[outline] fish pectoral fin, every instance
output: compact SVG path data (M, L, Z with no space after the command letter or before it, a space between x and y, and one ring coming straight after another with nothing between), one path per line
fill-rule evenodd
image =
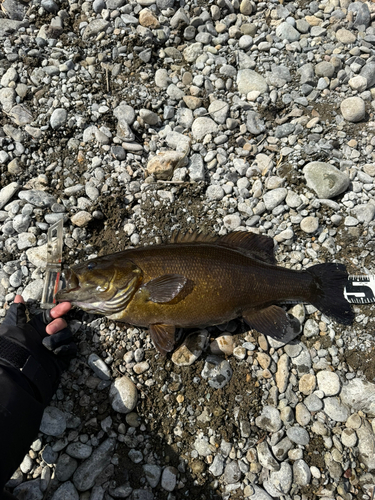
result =
M149 327L150 335L156 349L164 356L169 352L173 350L175 343L175 326L171 325L161 324L150 324Z
M167 274L158 277L146 283L143 287L148 291L149 295L149 300L156 303L166 303L172 301L181 291L184 287L187 282L187 278L185 276L177 274Z
M273 305L263 309L254 311L253 309L245 310L242 315L244 320L249 327L254 329L261 333L272 337L275 339L286 343L298 336L301 330L301 326L298 320L289 314L279 306Z

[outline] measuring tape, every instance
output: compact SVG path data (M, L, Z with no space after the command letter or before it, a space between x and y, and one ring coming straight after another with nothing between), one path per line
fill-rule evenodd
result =
M344 296L348 302L355 304L367 304L375 302L375 275L365 275L361 276L348 276L348 283L344 290Z

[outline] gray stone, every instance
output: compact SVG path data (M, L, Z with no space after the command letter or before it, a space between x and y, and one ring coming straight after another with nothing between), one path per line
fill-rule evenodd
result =
M82 41L87 41L90 37L98 35L100 33L105 31L110 24L109 22L103 19L95 19L88 24L82 36Z
M76 442L69 444L66 449L66 453L70 456L74 458L81 459L85 459L89 457L92 453L92 446L79 442Z
M55 472L55 476L58 481L62 482L66 481L71 478L71 477L76 470L78 466L78 461L73 458L67 454L64 453L60 455L56 464Z
M135 408L138 399L138 395L136 387L129 377L124 376L117 379L112 384L110 389L109 396L111 402L112 408L116 411L120 413L129 413Z
M162 470L160 466L156 465L148 464L144 465L143 464L143 468L147 481L151 487L151 488L155 488L159 482L161 475Z
M292 471L292 467L286 462L282 462L281 466L279 471L271 471L268 479L263 482L263 486L270 495L274 497L278 497L288 495L291 487L293 478Z
M189 164L188 168L189 174L191 180L197 182L203 181L205 178L204 162L202 156L199 154L195 154L191 155ZM374 209L375 211L375 206Z
M93 452L91 456L80 465L73 475L73 482L78 491L85 491L93 487L98 476L110 463L112 455L115 449L116 439L110 438L100 444L98 448Z
M341 383L340 385L340 380L337 374L328 370L323 370L318 372L316 377L320 391L321 390L324 392L325 396L333 396L337 395L340 391Z
M214 200L218 201L222 199L225 195L225 193L222 187L218 185L209 185L207 189L206 194L208 198Z
M263 407L261 415L257 417L255 421L257 426L269 432L277 432L281 428L282 424L279 411L274 407L268 405Z
M174 490L176 486L177 482L177 476L178 472L176 468L171 466L166 466L168 467L165 467L162 473L161 480L161 487L165 490L170 492Z
M224 465L225 462L223 456L219 453L217 453L214 457L214 459L212 463L209 468L210 473L214 476L217 477L223 475Z
M7 88L4 88L0 89L0 103L5 113L10 113L10 112L13 107L15 103L16 97L16 93L14 89L6 87Z
M35 479L33 480L24 482L19 485L13 490L13 494L16 498L24 500L43 500L44 496L40 488L40 479Z
M335 167L327 163L315 161L306 165L303 170L307 184L307 186L315 191L319 198L327 198L329 199L339 195L349 187L350 180L347 174L339 170Z
M240 480L241 476L241 471L238 465L237 461L231 461L225 466L223 478L226 484L233 484L238 482Z
M350 415L350 411L347 405L343 404L337 397L328 397L324 399L324 412L333 420L337 422L345 422Z
M278 206L284 201L286 197L288 192L286 188L277 188L270 191L268 191L264 194L263 199L264 202L267 210L271 211Z
M340 396L342 402L357 411L362 410L368 417L375 417L375 384L358 378L354 378L347 383L347 384L343 386Z
M367 89L368 89L372 88L375 84L375 61L371 61L369 62L363 66L360 72L360 76L364 77L367 81Z
M366 111L365 107L365 103L361 97L356 96L354 97L350 97L343 100L340 106L341 113L345 120L352 122L357 122L362 121L365 117Z
M362 419L362 424L360 428L356 430L358 438L358 444L359 458L370 470L375 468L375 436L371 426L366 420Z
M233 373L228 361L223 359L216 356L211 355L206 358L205 364L201 373L202 378L207 379L210 386L215 389L220 389L227 385L231 379Z
M363 3L359 1L355 1L350 3L348 7L348 12L352 12L354 15L354 26L359 27L364 25L366 29L370 25L371 21L371 15L367 4Z
M192 127L192 133L195 140L199 141L203 139L207 134L216 134L219 130L218 125L211 118L207 117L199 117L194 120Z
M271 471L276 471L280 470L280 466L279 464L274 457L266 441L264 441L257 445L257 451L259 463L265 468Z
M300 34L292 25L287 22L282 22L284 23L279 24L276 29L276 36L277 36L283 40L287 40L289 42L294 42L299 40L300 38Z
M302 459L299 459L294 462L293 467L293 479L295 483L301 486L305 486L309 484L310 484L311 478L311 472L309 467L306 462Z
M66 427L66 417L64 413L56 407L49 406L45 408L40 426L40 431L47 435L56 437L61 435L65 431Z
M217 100L213 100L209 106L208 111L215 122L219 124L224 124L226 121L228 114L229 110L229 106L225 101Z
M237 74L237 84L239 93L243 94L247 94L252 91L258 91L262 94L268 92L268 85L264 77L251 69L244 68L246 69L240 69Z
M309 437L308 432L303 428L298 426L294 426L287 429L287 435L290 440L296 444L305 446L308 445L309 441Z
M110 371L108 367L100 357L94 353L93 353L89 356L88 361L88 363L94 372L100 379L105 380L110 380L111 376L111 375Z

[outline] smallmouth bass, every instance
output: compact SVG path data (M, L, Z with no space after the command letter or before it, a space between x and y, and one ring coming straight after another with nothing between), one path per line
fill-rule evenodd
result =
M343 324L352 324L355 314L343 295L348 276L344 265L331 263L315 265L303 271L292 270L276 265L273 239L267 236L238 231L221 237L205 236L197 233L173 236L170 244L136 248L96 258L71 267L66 273L66 287L58 292L56 297L58 301L68 301L87 312L104 315L111 319L140 327L148 327L155 347L164 355L174 349L176 328L200 328L222 324L241 316L249 327L279 340L289 341L300 333L288 314L278 305L287 302L308 302L328 316Z

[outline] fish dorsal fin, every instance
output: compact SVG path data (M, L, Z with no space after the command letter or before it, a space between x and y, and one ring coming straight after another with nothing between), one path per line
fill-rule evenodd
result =
M159 324L150 324L149 327L150 335L156 349L164 356L169 352L173 350L175 343L175 328L173 325Z
M181 291L184 287L187 282L187 278L185 276L178 274L167 274L158 277L146 283L143 287L148 291L149 295L149 300L156 303L167 303L173 300Z
M229 248L239 251L259 260L271 264L275 264L276 262L274 255L274 243L272 238L268 236L244 231L238 231L230 233L224 236L218 236L206 235L198 231L183 233L176 231L172 235L170 242L173 244L178 244L199 243L223 246Z
M236 231L219 238L216 244L229 247L248 254L257 259L270 264L275 264L276 262L274 254L274 243L271 237L254 233L242 231Z
M186 232L184 233L179 230L173 232L170 241L171 244L202 243L209 243L213 244L213 243L217 242L218 238L217 236L207 235L197 230L190 232Z

